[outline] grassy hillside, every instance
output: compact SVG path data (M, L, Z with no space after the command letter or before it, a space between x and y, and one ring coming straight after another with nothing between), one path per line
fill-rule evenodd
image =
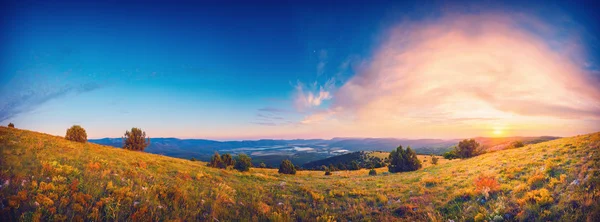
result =
M368 170L334 172L332 176L325 176L320 171L301 171L296 175L279 175L275 169L253 169L245 173L204 167L205 163L125 150L88 143L83 144L67 141L62 138L39 133L2 127L0 131L0 200L0 219L4 221L25 220L43 221L50 220L109 220L213 220L226 221L238 218L254 221L301 221L368 220L378 221L401 220L459 221L468 220L534 220L593 221L600 217L600 133L560 139L519 148L489 153L470 159L444 162L436 166L429 165L415 172L387 174L385 168L377 169L378 176L368 176Z

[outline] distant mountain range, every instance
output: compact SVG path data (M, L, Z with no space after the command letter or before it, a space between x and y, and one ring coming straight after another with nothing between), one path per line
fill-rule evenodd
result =
M150 138L150 146L144 151L173 157L189 159L193 157L203 161L208 161L215 152L237 154L244 153L250 155L256 164L264 162L268 165L276 167L284 159L290 159L295 165L301 165L309 162L356 151L390 151L400 145L405 147L410 146L419 154L441 154L449 150L461 140L459 139L444 140L438 139L407 139L385 138L334 138L329 140L317 139L273 140L269 139L236 141L221 141L198 139L156 138ZM513 141L518 140L522 141L526 144L556 139L558 137L525 137L491 138L480 137L476 139L488 150L499 150ZM122 138L104 138L102 139L90 139L89 142L117 147L122 147Z

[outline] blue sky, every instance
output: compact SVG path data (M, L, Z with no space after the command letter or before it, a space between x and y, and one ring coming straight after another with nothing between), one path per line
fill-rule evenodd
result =
M448 10L462 14L483 14L484 9L499 6L507 11L521 12L533 5L541 10L525 10L535 18L548 11L558 15L541 21L553 21L561 16L570 17L569 22L578 24L578 42L586 48L580 54L586 61L585 69L596 70L598 21L594 17L591 5L582 6L557 3L505 6L510 4L443 3L393 2L284 2L226 3L205 2L187 3L145 2L82 2L75 1L3 2L0 79L1 95L0 119L3 126L12 121L17 127L61 135L74 123L85 127L90 138L121 136L127 128L140 127L153 137L211 138L216 139L295 138L346 136L379 136L404 137L403 129L391 129L375 134L360 131L361 125L354 116L363 111L353 110L348 114L341 113L363 104L345 104L344 95L336 94L353 79L363 76L360 72L375 63L374 58L396 24L407 21L416 22L443 17ZM593 118L569 124L578 129L573 132L597 129L583 123L596 124L598 119ZM307 125L322 114L326 114L325 120L334 120L326 125ZM482 133L472 130L454 136ZM419 137L445 137L441 133ZM586 111L596 113L597 109L585 107ZM538 134L547 133L533 130L525 133ZM587 93L594 99L595 92Z

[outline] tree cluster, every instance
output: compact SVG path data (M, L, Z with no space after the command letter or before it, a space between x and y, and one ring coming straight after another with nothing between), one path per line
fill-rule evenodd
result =
M215 168L219 168L224 169L228 167L228 166L232 166L236 163L235 162L230 154L225 154L221 156L218 152L214 152L216 153L211 157L210 161L207 165L207 166Z
M388 168L389 172L393 173L400 172L413 171L418 170L422 166L420 161L417 157L416 153L409 146L405 151L401 145L397 149L392 151L389 155L390 165L389 163Z

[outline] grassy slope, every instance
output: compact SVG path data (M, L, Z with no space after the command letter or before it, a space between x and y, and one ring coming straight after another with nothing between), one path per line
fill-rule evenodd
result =
M246 173L208 168L202 163L92 144L83 144L67 141L62 138L39 133L2 127L0 131L0 178L1 220L81 220L169 220L173 219L202 220L244 218L248 220L326 220L345 218L352 220L442 220L453 219L459 221L477 219L490 220L497 216L512 220L557 220L573 221L598 218L600 209L600 133L556 140L516 149L500 151L465 160L448 161L436 166L428 165L419 171L387 175L385 168L377 169L379 176L368 176L368 170L334 172L334 176L325 176L320 171L302 171L295 175L279 175L275 169L253 169ZM474 179L482 174L493 175L501 186L487 198L480 192L475 191Z

